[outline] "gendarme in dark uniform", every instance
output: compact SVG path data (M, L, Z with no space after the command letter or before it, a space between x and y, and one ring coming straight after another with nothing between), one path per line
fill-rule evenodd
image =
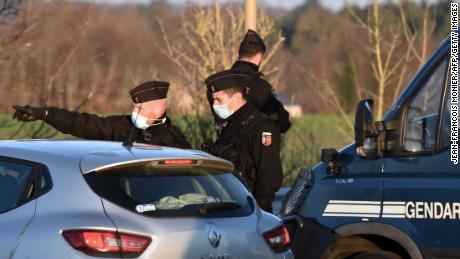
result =
M248 100L254 105L263 113L265 114L278 126L281 133L285 133L291 127L291 123L289 119L289 114L286 110L283 105L275 96L273 92L273 88L271 84L263 78L263 74L259 70L259 66L249 62L238 60L233 64L231 69L251 75L250 82L248 83L249 87L248 94Z
M146 124L140 128L138 126L141 116L134 112L132 115L117 115L102 117L92 114L75 112L53 107L47 107L13 106L16 110L13 117L21 121L33 121L39 119L43 120L61 132L85 139L131 142L182 148L192 148L185 137L179 129L171 124L170 120L165 113L159 118L156 118L151 125ZM150 81L142 84L131 90L130 94L134 103L141 107L144 103L164 99L166 99L168 90L169 83L158 81Z
M247 100L259 110L270 118L279 129L281 133L285 133L291 126L288 112L280 101L276 97L273 91L273 87L268 81L264 79L264 75L259 70L259 65L245 60L246 57L249 60L254 53L264 54L266 50L265 44L262 38L254 30L248 30L239 47L239 59L232 65L231 69L235 71L235 73L243 73L248 75L247 94ZM207 95L210 106L212 106L212 93L208 90ZM213 112L215 118L216 124L221 125L222 120Z
M214 74L206 80L209 91L216 97L216 93L222 93L229 89L238 90L239 92L233 94L226 105L216 105L216 99L213 105L217 115L226 117L225 112L218 111L217 109L229 109L233 104L230 102L235 102L234 98L242 97L242 106L234 111L227 112L228 118L222 118L224 121L215 142L207 146L206 149L210 153L233 162L237 170L241 174L245 181L249 190L254 196L261 208L272 213L272 208L271 204L274 200L275 192L280 188L283 176L280 155L280 135L279 130L270 119L249 102L246 102L244 94L245 92L244 87L247 82L248 76L240 73L235 73L231 69Z

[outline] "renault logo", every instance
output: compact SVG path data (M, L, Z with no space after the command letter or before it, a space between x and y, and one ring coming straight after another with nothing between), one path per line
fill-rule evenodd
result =
M221 235L217 228L214 226L210 226L208 232L208 239L213 247L215 248L219 246L220 241L221 237Z

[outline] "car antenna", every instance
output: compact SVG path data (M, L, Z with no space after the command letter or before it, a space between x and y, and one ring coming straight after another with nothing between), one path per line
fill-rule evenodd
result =
M133 147L134 139L133 140L134 130L135 126L132 126L131 130L130 128L130 133L128 138L124 141L122 145L129 150Z

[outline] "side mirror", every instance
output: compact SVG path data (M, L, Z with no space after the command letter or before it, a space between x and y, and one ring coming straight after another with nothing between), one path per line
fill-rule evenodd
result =
M341 166L336 164L339 156L338 151L332 148L325 148L321 150L321 161L327 163L327 173L330 174L340 174L344 172L344 168Z
M373 107L374 103L372 99L364 99L359 102L356 109L355 120L355 143L357 148L357 152L360 157L371 160L377 158L378 151L377 146L377 132L375 126L373 115Z
M338 152L333 148L325 148L321 150L321 161L326 163L330 163L331 162L335 163L338 157Z

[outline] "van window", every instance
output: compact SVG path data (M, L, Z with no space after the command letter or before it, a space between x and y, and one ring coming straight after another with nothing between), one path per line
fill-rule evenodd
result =
M449 84L448 92L446 98L445 102L445 106L443 118L443 125L441 128L441 149L450 148L451 141L450 136L451 138L451 114L450 116L451 108L451 85Z
M406 120L406 125L403 146L406 151L415 152L426 151L430 151L434 150L436 142L436 137L439 119L440 106L447 66L447 59L444 59L433 71L432 73L419 89L415 96L409 105Z

